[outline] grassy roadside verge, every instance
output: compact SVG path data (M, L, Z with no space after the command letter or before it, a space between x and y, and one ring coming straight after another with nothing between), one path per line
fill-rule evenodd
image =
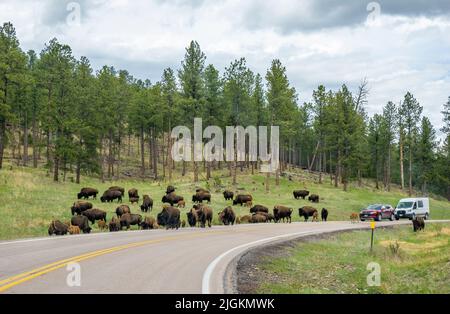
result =
M276 293L287 294L320 293L333 294L348 293L355 294L400 293L450 293L450 224L427 224L425 232L413 233L411 226L404 226L393 229L376 229L375 248L373 254L369 254L369 247L370 235L369 231L357 231L339 234L321 240L309 242L302 242L287 250L283 256L263 258L257 266L260 273L259 278L264 278L263 282L255 283L255 292L266 294ZM366 268L370 262L375 262L381 265L381 287L369 287L367 283L367 277L370 272Z

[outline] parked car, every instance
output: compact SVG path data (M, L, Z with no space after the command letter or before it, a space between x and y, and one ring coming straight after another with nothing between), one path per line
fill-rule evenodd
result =
M395 214L394 213L395 209L390 205L386 204L374 204L376 205L371 205L364 209L360 212L360 217L361 221L369 220L373 219L377 221L381 221L383 219L390 219L392 222L395 218Z
M395 218L398 220L402 218L409 218L411 221L417 217L422 217L427 220L430 217L429 198L409 198L400 200L395 210Z

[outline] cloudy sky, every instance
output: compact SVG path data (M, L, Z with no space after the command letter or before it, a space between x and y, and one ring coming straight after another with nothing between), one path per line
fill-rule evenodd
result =
M116 0L81 0L77 1L55 0L0 0L0 22L11 21L15 26L23 48L40 51L45 43L54 37L71 46L76 57L87 56L96 69L105 64L128 70L137 78L149 78L154 82L159 80L163 69L167 67L179 67L185 48L192 39L197 40L207 55L207 62L212 63L222 70L234 59L245 56L251 69L264 75L272 59L279 58L287 66L289 79L298 91L300 102L309 101L313 89L322 83L328 88L336 89L345 82L354 91L363 78L368 78L370 89L368 111L372 114L378 112L387 101L399 102L408 89L414 94L424 108L424 112L438 129L443 124L440 112L450 93L450 0L380 0L376 2L361 0Z

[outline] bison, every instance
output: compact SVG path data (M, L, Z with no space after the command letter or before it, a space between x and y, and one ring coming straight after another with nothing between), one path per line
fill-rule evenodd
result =
M129 199L130 203L133 204L138 204L139 202L139 197L132 197L130 198Z
M268 221L268 217L265 215L261 213L257 213L257 214L252 215L250 222L253 223L266 223Z
M256 205L250 209L250 213L254 213L255 214L259 212L265 213L269 213L269 209L267 207L260 205Z
M77 194L77 198L80 199L88 199L91 197L93 197L93 199L96 199L99 192L97 189L91 188L82 188L80 192L80 193Z
M313 194L309 196L308 200L311 202L315 203L319 203L319 195Z
M414 233L425 229L425 222L424 218L420 217L416 217L416 218L412 220L413 226Z
M166 190L166 194L170 194L174 192L175 192L176 188L173 186L169 185Z
M234 224L236 220L236 216L232 208L233 207L228 207L223 210L223 211L219 213L219 221L220 221L225 225L234 225Z
M81 231L79 227L77 226L70 225L68 231L70 235L77 235L81 233Z
M328 210L325 208L323 208L321 212L321 218L323 222L326 222L329 214Z
M200 191L193 195L192 198L192 202L195 203L203 203L203 201L208 201L206 202L211 203L211 194L208 192L204 191Z
M123 194L120 190L107 190L107 192L106 190L101 198L100 198L102 203L107 203L105 202L111 203L115 200L117 200L119 203L122 202L122 198Z
M119 218L121 218L121 216L127 213L131 213L130 207L127 205L122 205L117 208L116 209L116 213Z
M92 209L93 207L92 203L91 203L84 201L76 201L71 208L72 215L75 215L75 213L79 215L83 214L81 213L89 209Z
M108 224L107 226L106 220L99 220L97 224L99 229L102 231L108 229Z
M299 213L300 217L304 217L306 223L309 219L309 217L313 217L313 221L316 220L318 220L318 213L317 209L307 206L303 206L305 207L299 208Z
M235 199L234 201L233 199L233 205L238 205L238 204L242 206L248 202L252 202L253 200L252 196L250 195L237 195Z
M210 228L212 227L213 211L209 206L199 205L195 205L194 208L197 211L198 219L201 228L205 228L207 223Z
M143 198L143 203L140 207L142 212L147 212L152 210L153 208L153 199L151 199L148 195L144 195Z
M295 199L299 199L300 198L304 199L308 196L310 192L305 190L297 190L299 191L294 191L293 194Z
M158 225L166 227L166 229L179 229L181 225L180 218L180 211L179 209L172 206L164 206L163 210L159 213L157 217L157 221Z
M250 215L246 215L239 218L240 222L241 223L243 224L250 223L252 219L252 216Z
M138 191L137 189L133 188L129 190L128 193L129 198L139 198Z
M285 221L291 223L291 217L293 210L294 209L285 206L279 205L278 205L274 207L273 212L274 218L276 223L277 221L277 223L282 219L284 223Z
M198 217L197 210L193 208L185 215L187 215L187 219L190 227L196 227L198 219Z
M179 203L179 202L184 200L185 199L181 196L176 195L173 191L172 193L165 195L162 199L162 203L167 203L171 205L173 207L174 205Z
M69 226L66 224L65 224L58 220L54 221L52 221L48 229L48 232L49 236L55 235L58 236L67 235L67 234L69 231Z
M140 224L140 226L143 230L147 230L156 229L157 226L155 218L151 217L145 217L144 221Z
M87 217L89 221L93 224L95 224L95 221L100 220L106 221L106 218L107 214L105 211L98 209L90 209L83 212L82 211L82 215Z
M76 226L78 226L83 233L89 233L91 232L91 228L89 225L89 221L87 217L85 216L73 216L71 220L71 225Z
M123 215L122 215L120 219L120 227L122 231L123 227L127 227L126 228L128 231L132 225L136 225L140 226L140 225L142 221L142 216L138 214L133 214L127 213Z
M120 220L118 218L114 217L113 218L109 224L109 231L112 232L116 232L120 231L121 227Z
M120 191L121 193L122 198L125 194L123 193L125 193L125 189L122 187L117 186L113 186L111 187L107 190L114 191Z
M234 192L227 190L223 192L224 198L226 201L231 200L233 200L234 196Z

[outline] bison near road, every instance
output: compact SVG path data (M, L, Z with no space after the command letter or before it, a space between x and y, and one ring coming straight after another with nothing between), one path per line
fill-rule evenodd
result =
M77 194L77 198L80 199L88 199L91 197L93 197L93 199L96 199L99 192L97 189L91 188L85 188L81 189L80 193Z
M82 215L87 217L89 221L93 224L95 224L95 221L100 220L102 220L106 222L106 218L107 214L105 211L98 209L90 209L83 212L82 211Z
M195 205L193 208L197 210L198 220L199 223L201 228L205 228L207 223L209 228L212 228L213 210L208 206L203 205L199 204L201 205Z
M234 201L233 199L233 205L239 205L243 206L244 205L248 202L252 202L253 201L253 197L250 195L237 195L235 199Z
M224 198L227 202L229 200L233 200L234 197L234 193L231 191L227 190L223 192Z
M142 222L142 216L138 214L134 214L126 213L120 218L120 221L121 231L125 226L128 231L132 225L136 225L140 226L140 225Z
M304 217L306 223L309 219L309 217L313 217L313 221L318 221L318 213L317 209L314 208L309 206L305 206L301 208L299 208L299 213L300 217Z
M116 209L116 214L120 219L122 215L129 213L131 213L130 207L127 205L122 205L117 208Z
M269 209L266 207L262 205L256 205L250 209L250 213L254 213L255 214L260 212L265 213L269 213Z
M140 207L142 212L147 212L152 210L153 208L153 199L151 199L148 195L144 195L143 198L143 203Z
M425 222L424 218L420 217L416 217L412 222L413 224L413 228L414 232L419 232L417 231L425 230Z
M69 231L69 226L65 224L58 220L54 221L52 221L48 229L48 232L49 236L55 235L58 236L67 235L67 234Z
M92 209L93 207L92 203L84 201L76 201L71 208L72 215L78 214L79 215L83 214L81 213L89 209Z
M223 223L223 224L227 226L230 225L234 225L236 218L236 216L232 208L233 207L228 207L223 210L223 211L219 213L219 221Z
M159 213L157 217L157 221L158 225L165 227L167 229L179 229L181 225L180 216L180 211L179 209L172 206L164 206L163 210Z
M109 224L109 231L112 232L116 232L120 231L121 227L120 220L118 218L114 217L113 218Z
M293 194L295 199L299 199L300 198L304 199L308 196L310 192L305 190L297 190L299 191L294 191Z
M258 213L253 215L252 214L251 221L249 222L254 223L264 223L268 222L268 217L262 213Z
M196 227L198 221L198 217L197 210L193 208L185 215L187 215L187 219L190 227Z
M321 212L321 217L323 222L326 222L328 218L329 212L326 208L323 208Z
M144 221L140 224L140 227L144 230L148 230L155 229L157 228L157 224L155 218L151 217L145 217Z
M100 198L102 203L111 203L115 200L117 200L119 203L122 202L122 198L123 194L121 191L117 190L109 190L105 191L101 198Z
M279 205L278 205L274 207L273 212L274 218L276 223L277 221L277 223L282 219L284 223L285 221L291 223L291 217L293 210L294 209L285 206Z
M73 216L71 220L71 224L74 226L78 226L83 233L89 233L91 232L91 228L89 225L89 221L87 217L85 216Z

